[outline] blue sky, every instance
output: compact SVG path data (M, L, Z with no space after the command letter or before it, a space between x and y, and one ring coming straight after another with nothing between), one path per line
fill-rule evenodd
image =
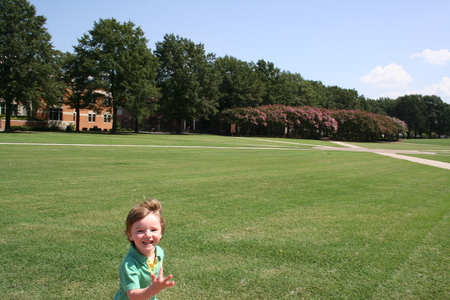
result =
M150 49L155 49L155 42L162 41L165 34L171 33L205 45L206 51L221 56L229 55L248 62L262 60L272 62L280 69L301 74L305 79L321 81L326 85L335 85L345 88L357 90L359 94L374 99L381 97L395 98L407 94L435 94L450 104L450 0L380 0L376 1L358 0L195 0L82 0L73 1L63 0L28 0L36 7L38 15L44 15L47 19L46 27L51 35L54 47L59 50L72 52L80 37L94 27L94 20L114 18L121 22L131 21L144 30Z

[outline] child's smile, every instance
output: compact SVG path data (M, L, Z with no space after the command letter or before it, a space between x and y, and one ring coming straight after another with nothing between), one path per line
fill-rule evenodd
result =
M149 257L153 254L156 246L159 242L162 236L161 231L161 226L159 218L155 214L150 214L134 223L131 229L131 232L129 236L129 240L133 242L137 250L142 254Z

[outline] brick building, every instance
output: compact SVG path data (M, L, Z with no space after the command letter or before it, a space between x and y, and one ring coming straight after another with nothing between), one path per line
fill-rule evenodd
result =
M48 107L48 106L34 110L30 107L26 107L22 105L15 105L12 112L12 116L33 116L43 121L25 120L18 120L11 118L11 126L45 127L50 128L57 127L61 130L67 130L67 128L76 128L76 110L71 108L63 102L58 106ZM80 122L79 126L80 130L101 130L106 131L112 129L112 115L105 109L100 111L100 113L90 109L80 109ZM5 120L4 115L6 111L5 104L0 102L0 115L3 115L0 119L0 131L5 130Z

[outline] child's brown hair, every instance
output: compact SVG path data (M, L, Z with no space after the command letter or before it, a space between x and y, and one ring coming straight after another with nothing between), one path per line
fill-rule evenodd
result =
M131 229L133 224L138 221L151 214L155 215L159 218L161 226L161 235L165 234L164 233L165 227L166 224L162 215L162 205L158 200L154 199L147 199L146 201L134 207L129 213L126 220L126 226L125 233L127 237L131 235Z

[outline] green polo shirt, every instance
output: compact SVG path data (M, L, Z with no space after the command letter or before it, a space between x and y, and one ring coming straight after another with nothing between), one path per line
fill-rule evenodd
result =
M126 292L130 290L144 288L151 285L151 277L147 262L148 258L140 253L135 247L133 243L130 243L129 251L121 263L119 269L119 288L113 300L122 300L129 299ZM155 270L155 275L158 276L164 257L164 253L161 247L156 246L156 250L157 264ZM151 298L151 300L157 300L156 296Z

